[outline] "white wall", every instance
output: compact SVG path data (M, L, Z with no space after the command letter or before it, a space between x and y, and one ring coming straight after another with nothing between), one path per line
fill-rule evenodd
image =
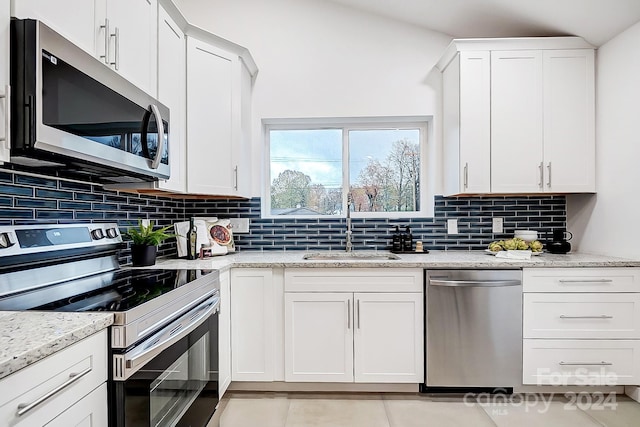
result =
M175 0L177 4L190 22L249 49L260 70L254 86L253 113L253 171L261 171L263 141L261 120L266 118L350 117L439 115L440 103L440 74L431 70L451 39L442 33L433 32L386 18L362 12L323 0ZM261 195L261 173L254 173L253 193L257 196ZM429 164L440 165L439 150L434 145L430 153ZM428 187L440 189L440 175L428 176ZM439 127L436 122L435 133L439 142Z
M640 217L640 26L639 22L600 47L597 53L596 88L596 196L568 196L568 229L574 233L577 249L583 252L635 258L640 258L640 233L637 228Z

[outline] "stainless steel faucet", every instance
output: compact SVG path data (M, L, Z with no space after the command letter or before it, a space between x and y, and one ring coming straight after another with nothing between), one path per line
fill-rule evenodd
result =
M351 218L350 213L352 198L351 192L347 192L347 200L346 223L347 228L346 235L346 243L345 252L352 252L353 248L352 239Z

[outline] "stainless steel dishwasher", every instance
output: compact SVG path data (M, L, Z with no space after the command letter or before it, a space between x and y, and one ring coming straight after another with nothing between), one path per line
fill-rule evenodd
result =
M426 302L425 329L426 333L425 372L426 380L422 391L462 391L476 388L491 389L503 389L507 392L512 392L512 387L522 385L522 270L426 270Z

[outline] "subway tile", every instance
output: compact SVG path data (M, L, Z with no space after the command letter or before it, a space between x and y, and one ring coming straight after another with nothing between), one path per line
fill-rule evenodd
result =
M91 210L91 203L81 202L58 201L58 206L60 209L81 210Z
M73 219L74 215L74 211L54 210L36 210L35 215L36 219Z
M33 196L33 189L29 187L23 187L19 186L9 185L0 184L0 194L7 195Z
M15 198L15 207L35 208L43 208L54 209L58 208L56 200L40 199L29 199Z
M14 181L17 184L38 187L42 187L57 188L57 181L54 179L45 178L26 175L22 175L16 174Z
M2 218L15 219L19 218L24 219L34 219L34 211L25 209L3 209L1 214Z
M87 183L72 182L70 181L60 180L59 183L59 188L61 189L65 189L82 191L91 192L92 190L92 185ZM102 187L98 187L101 189L102 191Z
M99 194L81 193L75 193L75 199L78 200L97 202L102 202L104 198L103 195Z
M68 200L73 199L73 193L71 192L56 190L36 189L35 194L36 197L45 198L59 199ZM0 187L0 193L5 192Z

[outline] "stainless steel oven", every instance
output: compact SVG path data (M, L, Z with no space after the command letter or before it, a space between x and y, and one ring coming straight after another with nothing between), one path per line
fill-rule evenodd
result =
M217 270L175 270L119 268L116 253L123 245L116 223L0 227L0 310L84 311L108 311L114 314L114 324L110 327L109 350L109 426L116 427L176 426L205 427L218 404L218 345L219 275Z
M39 21L14 19L11 23L11 82L12 90L11 113L11 163L25 167L38 167L38 172L111 183L152 181L170 176L168 131L169 123L169 109L92 56L67 40Z

